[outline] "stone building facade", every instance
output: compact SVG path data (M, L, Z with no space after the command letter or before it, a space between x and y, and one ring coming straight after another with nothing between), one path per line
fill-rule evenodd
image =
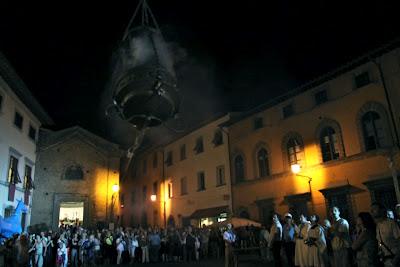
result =
M229 115L223 114L215 117L193 129L189 130L169 143L153 148L141 151L134 160L134 164L126 178L122 183L121 196L124 200L122 212L125 219L123 224L128 225L146 224L163 226L167 224L174 224L178 226L191 224L196 225L214 223L231 214L230 172L227 134L221 130L218 125L229 120Z
M16 206L18 200L23 200L28 208L28 212L21 215L21 225L24 230L30 225L32 197L34 193L36 160L37 156L36 152L38 135L38 131L42 125L50 125L54 123L42 107L31 93L23 81L17 74L3 54L0 51L0 216L6 217L11 216Z
M342 216L353 222L359 212L369 210L371 201L378 201L392 209L397 202L394 181L398 180L396 172L400 169L399 147L400 89L400 48L396 47L386 47L351 62L347 65L247 113L223 125L229 131L232 178L233 209L237 216L252 218L270 226L273 213L283 214L287 212L308 214L315 213L326 219L330 207L337 206L342 210ZM300 172L296 174L291 171L291 165L300 166Z
M122 152L117 145L109 142L79 127L73 127L59 131L41 130L38 151L38 158L36 166L36 190L32 206L32 224L45 224L49 227L54 229L58 227L63 214L60 215L60 210L74 207L82 212L84 217L80 219L82 224L87 227L103 226L110 222L117 222L119 215L119 200L118 192L112 192L113 185L119 185L120 159Z

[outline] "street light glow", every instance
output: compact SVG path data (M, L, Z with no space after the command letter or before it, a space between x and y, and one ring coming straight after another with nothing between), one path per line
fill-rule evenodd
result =
M155 194L154 194L150 196L151 201L154 202L155 202L157 198Z
M302 167L298 164L293 164L292 166L291 164L291 169L292 173L297 174L300 172L301 168Z
M114 184L112 187L112 191L115 193L117 193L119 190L119 185L118 184Z

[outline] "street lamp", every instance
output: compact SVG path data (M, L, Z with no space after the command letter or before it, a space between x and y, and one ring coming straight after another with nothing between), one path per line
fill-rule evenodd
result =
M314 207L312 199L312 194L311 185L312 177L300 174L301 168L300 164L295 163L297 164L291 164L291 169L292 173L296 175L297 176L301 177L306 178L308 179L308 183L309 187L310 198L312 209L314 212Z
M166 201L164 198L164 201L159 201L157 202L163 203L163 212L164 226L166 229ZM150 199L152 202L156 202L157 200L157 196L156 194L152 194L150 197Z

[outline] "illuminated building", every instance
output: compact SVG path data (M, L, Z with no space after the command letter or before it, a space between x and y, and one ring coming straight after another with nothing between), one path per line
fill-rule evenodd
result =
M229 132L231 157L233 207L235 215L242 217L249 217L270 226L273 212L281 214L289 211L295 215L317 213L324 219L330 206L338 206L342 211L343 217L353 222L358 213L362 211L369 211L371 201L379 201L391 209L397 203L393 175L400 167L398 140L400 107L400 50L397 42L349 63L342 67L264 104L222 125ZM298 163L297 174L292 172L290 167ZM387 162L391 157L394 162L392 169Z

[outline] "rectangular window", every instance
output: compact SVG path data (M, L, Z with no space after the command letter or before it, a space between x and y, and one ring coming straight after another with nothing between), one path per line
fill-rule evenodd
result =
M17 128L22 129L23 127L23 117L20 113L16 111L15 114L14 120L14 124Z
M182 177L180 183L181 181L181 195L186 195L188 193L187 188L187 179L186 177Z
M203 171L199 172L198 172L197 176L198 180L198 191L202 191L205 190L205 175Z
M154 169L157 168L158 162L157 152L155 152L153 156L153 167Z
M29 127L29 131L28 135L31 140L36 141L36 130L31 124Z
M217 179L216 184L218 186L225 185L225 172L224 167L223 165L216 167L216 175Z
M145 186L143 186L142 193L142 201L145 202L146 202L147 196L147 187Z
M261 117L258 117L254 118L254 130L255 130L259 129L263 127L263 118Z
M181 144L180 151L180 159L181 161L185 159L186 159L186 146L184 143L182 146Z
M146 174L147 168L147 161L145 158L143 161L143 174Z
M283 118L287 118L293 115L294 113L293 105L292 104L288 104L290 105L284 106L282 112L283 110Z
M213 146L218 146L223 144L223 135L221 130L217 130L214 134L214 137L212 143L215 145Z
M370 79L369 74L368 72L364 72L360 74L359 74L354 77L355 87L358 88L362 87L370 83L371 82Z
M156 195L157 195L158 188L158 184L157 181L153 183L153 194Z
M124 205L125 201L125 195L124 194L120 194L120 204L123 205Z
M322 90L314 94L315 101L316 105L319 105L323 103L327 102L328 98L327 97L327 92L326 90Z
M172 183L168 183L168 198L172 198L173 195L172 190Z
M203 139L204 138L200 137L196 140L196 144L194 148L195 153L198 154L204 152Z
M25 165L25 173L23 187L25 189L29 189L27 190L31 189L32 183L32 167L28 165Z
M173 156L172 151L169 151L168 150L166 159L165 163L167 166L171 166L173 163Z
M18 160L16 157L12 156L10 156L9 166L8 173L8 182L16 184L16 183L20 182L20 179L18 171Z

